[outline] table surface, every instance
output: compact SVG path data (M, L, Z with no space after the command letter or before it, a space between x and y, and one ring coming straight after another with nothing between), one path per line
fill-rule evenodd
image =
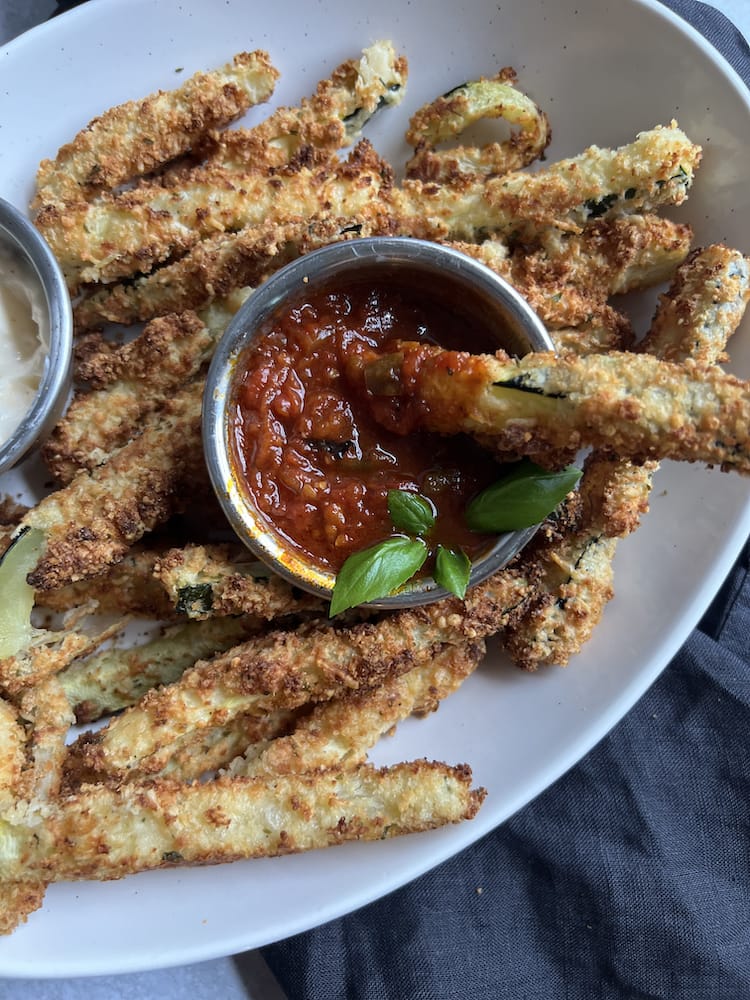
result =
M224 1000L284 1000L284 995L258 951L240 955L177 968L124 975L60 980L12 980L0 978L0 997L4 1000L27 1000L31 995L37 1000L115 1000L122 997L131 1000L180 1000L188 996L195 1000L220 997ZM0 45L48 18L56 8L55 0L4 0L0 9ZM750 39L750 3L746 0L713 0L712 5L721 11L737 25L746 38Z

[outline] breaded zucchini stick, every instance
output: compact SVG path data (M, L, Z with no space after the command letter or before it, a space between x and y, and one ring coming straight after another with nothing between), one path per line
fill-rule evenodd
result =
M216 297L229 295L237 287L258 285L268 275L299 256L327 244L360 236L387 235L398 231L397 222L384 210L373 204L365 213L351 217L316 215L312 217L296 216L280 224L273 220L243 229L236 233L222 233L202 240L180 259L132 281L116 283L93 290L74 307L77 330L87 330L105 321L127 324L146 320L166 312L206 308Z
M452 246L484 263L515 287L527 300L547 326L552 329L577 326L603 307L610 296L649 287L670 280L689 252L692 233L689 226L651 215L636 215L588 222L580 233L563 232L552 227L541 234L540 246L521 246L511 252L501 241L489 240L476 244L454 242Z
M303 775L268 778L222 778L190 785L165 780L141 785L129 783L116 788L92 785L58 801L34 828L0 820L0 879L36 877L57 880L118 878L133 872L179 864L216 863L244 858L279 855L355 840L378 840L474 817L482 801L485 790L472 790L470 768L420 761L377 770L368 766Z
M0 659L0 689L13 697L52 676L56 674L77 658L88 654L122 630L127 621L123 618L103 627L93 627L88 633L79 627L84 619L98 610L97 605L93 603L72 610L65 616L62 627L57 630L35 629L31 643L18 650L15 654Z
M65 749L65 739L73 718L70 706L56 678L48 678L26 692L20 701L19 717L28 731L24 749L24 761L13 787L14 802L7 810L0 809L0 825L6 820L12 824L27 822L30 816L42 811L60 792ZM46 878L30 879L23 876L8 883L0 880L0 935L9 933L31 913L42 905L47 885ZM0 720L0 746L3 740L2 725Z
M750 386L717 368L686 360L682 364L666 363L647 355L618 352L580 357L536 353L519 360L446 351L431 346L404 343L364 367L365 379L381 419L403 432L419 427L442 433L464 432L492 437L503 451L536 456L541 460L552 451L589 446L611 450L621 456L639 460L671 458L686 461L699 461L750 474Z
M245 753L230 764L227 773L234 775L259 776L310 772L337 766L351 767L364 762L368 750L385 734L393 730L398 722L414 713L423 714L436 709L440 701L457 689L476 667L485 654L484 642L447 645L430 661L377 687L316 706L311 713L302 717L289 735L251 745Z
M640 465L594 453L587 461L580 487L583 518L578 527L564 538L535 555L535 563L539 570L538 594L523 614L503 632L503 643L515 662L526 669L536 669L539 665L553 663L564 665L589 639L613 593L613 559L619 538L636 529L641 515L648 510L649 492L656 463L650 462Z
M230 182L210 167L195 171L177 190L145 188L105 197L94 206L83 206L67 214L64 227L53 215L36 220L60 262L73 289L85 281L110 280L149 270L171 256L181 256L201 238L271 220L280 223L301 215L313 216L324 209L334 215L362 218L375 203L397 218L400 233L429 238L476 240L478 233L530 238L547 226L576 231L592 218L647 212L659 205L681 203L687 195L701 152L675 125L640 134L634 142L614 151L592 147L579 156L531 174L521 171L481 183L472 182L452 187L406 180L401 188L393 188L390 168L362 140L354 150L348 164L331 171L329 166L282 170L269 177L263 173L234 176Z
M221 545L189 545L182 548L171 549L161 555L154 568L154 576L165 589L172 608L192 619L204 619L217 616L238 615L251 615L267 620L304 612L322 612L326 604L321 598L298 590L256 561L249 560L246 549Z
M184 781L200 780L226 767L251 746L282 738L290 732L302 710L290 711L279 710L262 716L243 714L229 718L225 723L187 733L172 744L169 756L161 767L148 773L149 779L166 777ZM74 753L69 759L73 768L78 767L80 762ZM92 775L96 781L102 776Z
M418 110L411 119L406 138L416 151L406 165L406 176L425 181L451 184L458 178L474 178L498 175L521 169L541 156L549 143L551 136L548 118L535 103L517 88L517 76L512 68L506 67L494 77L464 84L455 88ZM480 148L461 146L437 152L435 146L459 135L469 126L485 118L502 118L519 129L512 137L501 143L490 143Z
M476 241L478 234L493 234L515 240L533 239L548 226L575 233L594 218L606 219L625 214L646 214L661 205L680 204L685 200L701 157L701 150L673 123L669 126L656 128L639 134L632 143L613 150L592 146L576 157L559 161L533 173L519 171L478 184L444 186L408 179L393 194L394 211L405 219L404 225L415 235Z
M159 685L172 683L198 659L212 656L235 645L261 629L262 621L245 616L241 618L223 618L171 626L155 639L125 648L113 647L68 665L57 677L74 711L77 724L89 723L134 704L147 691Z
M320 81L312 97L302 99L298 108L281 107L255 127L229 130L210 140L209 162L230 170L279 168L295 159L332 154L360 138L362 128L381 108L397 105L405 93L408 71L406 59L397 55L390 41L379 41L364 49L360 58L348 60L336 68L329 79Z
M35 595L35 604L53 611L68 611L84 605L91 606L95 604L97 612L121 615L143 615L150 618L163 620L175 617L173 605L169 602L162 586L153 576L154 567L160 555L160 551L142 548L136 545L130 548L121 561L107 568L103 574L85 579L58 589L38 590Z
M486 240L480 243L450 242L453 247L481 261L505 278L524 295L549 327L576 326L600 310L607 296L666 281L688 253L691 235L689 227L650 215L637 215L587 224L581 234L546 234L546 244L539 249L520 248L512 253L502 240ZM279 226L273 221L232 234L223 233L202 241L178 261L134 280L100 288L80 300L75 311L77 329L88 329L104 320L127 324L171 311L196 309L242 285L257 285L269 272L318 247L346 239L376 235L410 235L399 216L390 214L386 206L353 218L322 215L311 218L295 218Z
M737 251L720 244L695 250L678 273L667 294L662 296L650 330L639 346L640 350L670 361L678 362L689 358L701 364L716 364L726 360L725 347L729 338L739 325L750 297L750 260Z
M345 163L327 159L320 165L291 164L271 172L248 168L243 174L210 165L193 169L173 186L144 185L119 193L104 192L95 202L70 205L63 214L53 207L38 214L36 223L60 263L72 291L85 282L107 281L151 271L157 264L183 255L201 239L259 224L271 218L280 223L297 216L314 216L324 208L336 215L355 216L385 197L392 183L392 170L365 140L360 140Z
M205 475L201 446L200 427L202 384L194 381L182 389L156 413L147 417L141 435L115 452L105 464L77 477L67 486L48 496L26 514L22 523L41 530L46 540L45 550L35 569L28 576L28 582L37 589L57 588L100 573L124 556L131 545L181 507L188 495Z
M70 142L60 149L55 159L42 161L37 176L36 207L81 199L102 188L111 188L144 174L188 151L205 132L229 124L254 105L267 100L273 92L278 73L270 63L267 53L259 51L235 54L232 62L215 71L196 73L179 88L169 91L160 91L141 100L127 102L110 109L95 119Z
M136 339L98 357L90 356L82 370L96 386L92 391L78 393L42 448L42 455L57 481L67 485L80 469L93 469L107 461L113 453L139 433L143 418L157 410L185 383L197 375L212 356L215 346L233 315L250 293L250 289L244 289L214 303L200 314L190 311L162 316L151 321Z
M372 688L430 659L447 642L458 643L467 639L476 639L499 631L521 607L531 585L521 569L509 569L471 591L464 602L451 600L385 617L377 623L364 623L345 628L319 622L308 623L289 631L277 631L250 641L210 661L201 661L184 673L179 682L152 692L96 734L84 734L74 747L85 773L124 777L132 773L152 773L164 766L175 738L225 722L234 715L252 713L258 716L281 709L292 710L310 702L325 701L347 692Z
M528 669L551 663L566 664L592 634L612 593L612 560L618 540L636 529L641 514L646 513L653 477L658 467L653 461L640 466L595 455L588 460L581 487L589 520L559 546L553 547L539 563L541 574L537 600L505 630L504 641L515 662ZM643 343L656 353L666 352L675 361L685 360L692 352L706 364L721 360L726 343L739 324L750 293L750 276L746 261L738 252L719 245L696 250L682 265L668 293L661 298L649 334Z

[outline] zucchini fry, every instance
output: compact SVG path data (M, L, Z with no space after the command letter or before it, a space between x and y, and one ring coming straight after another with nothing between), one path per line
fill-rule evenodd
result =
M104 573L81 580L58 589L38 590L34 596L35 604L52 611L66 612L84 605L95 606L98 613L111 613L119 615L139 615L164 621L175 617L174 606L169 602L162 586L153 576L154 567L160 555L159 551L146 549L135 545L127 552L121 561L107 568Z
M395 220L376 206L370 206L365 214L346 217L319 215L312 217L294 217L280 224L273 220L243 229L236 233L222 233L202 240L179 260L133 280L104 286L83 297L75 308L76 327L80 330L89 329L104 321L128 324L173 311L205 308L219 296L227 296L240 286L257 286L272 272L305 253L330 243L361 236L383 235L398 231Z
M150 172L160 165L190 150L200 136L211 130L227 125L254 105L267 100L273 91L278 74L264 51L235 54L232 63L212 72L197 72L178 89L158 92L144 99L119 105L98 116L70 142L62 147L54 160L44 160L38 169L35 207L80 199L101 188L111 188L140 175Z
M462 189L407 179L393 194L395 213L402 216L413 234L433 238L473 241L490 233L512 240L533 240L548 226L571 232L579 232L588 221L630 214L646 214L661 205L680 204L686 199L702 152L674 123L638 134L632 143L613 150L593 146L574 158L559 161L533 173L519 171L478 184L466 183Z
M121 631L126 623L126 619L120 619L106 626L96 626L88 633L79 626L84 619L98 610L96 603L71 610L65 616L60 630L35 629L32 642L20 649L14 654L0 660L0 689L13 697L29 689L62 670L75 659L86 655Z
M204 619L212 617L243 614L269 620L304 612L322 612L326 603L314 595L298 591L279 577L270 573L263 564L250 560L246 549L215 545L211 546L189 545L183 548L167 550L159 559L154 568L154 575L164 588L174 609L192 619Z
M159 770L170 756L170 745L186 733L224 724L233 716L245 713L259 715L281 709L292 710L310 702L326 701L345 692L372 688L430 659L445 644L480 638L499 631L518 612L531 586L521 570L508 569L472 591L465 602L450 600L386 617L376 623L361 623L345 629L319 622L306 623L291 631L276 631L250 641L208 661L201 661L185 672L179 682L146 694L142 700L95 734L85 734L76 742L74 752L81 760L83 773L120 777Z
M651 215L629 215L623 217L587 223L580 233L570 233L551 228L540 235L539 246L521 246L511 252L501 241L488 240L478 244L452 243L454 247L484 263L515 287L525 298L549 328L574 327L587 321L592 313L599 313L610 296L649 287L671 279L688 254L692 235L690 227Z
M649 462L639 466L595 452L586 462L580 488L583 519L576 529L561 540L544 548L536 556L539 578L536 599L530 602L525 612L503 632L504 646L518 666L530 670L549 663L564 665L587 641L601 618L605 605L613 596L613 560L618 540L637 528L641 515L648 510L649 491L657 463Z
M250 293L250 289L241 289L231 296L214 303L199 315L191 311L163 316L153 320L136 339L117 348L88 358L81 371L96 387L91 391L77 394L64 417L57 425L42 449L43 458L59 483L68 484L80 469L92 470L107 461L117 449L125 445L139 432L141 420L166 403L176 390L198 374L213 354L215 346L233 315Z
M368 750L385 734L395 729L396 724L411 714L425 714L437 708L440 701L456 690L476 667L485 654L484 642L480 642L444 646L432 660L375 688L316 706L311 713L302 717L288 736L252 744L244 754L232 762L227 770L228 774L252 776L303 773L338 766L350 767L363 763Z
M535 103L517 88L517 76L512 68L506 67L490 80L484 79L459 86L419 109L411 119L406 138L416 151L406 165L406 176L425 181L451 184L458 178L476 178L503 174L523 168L541 156L549 143L551 136L548 118ZM435 146L459 135L469 126L485 118L502 118L519 130L503 143L490 143L480 148L460 146L444 151L435 151Z
M125 648L114 647L70 664L58 675L58 679L74 711L77 724L89 723L134 704L147 691L159 685L172 683L199 658L209 657L246 639L261 628L261 620L245 617L216 619L203 622L191 622L166 628L161 636L136 646Z
M378 416L404 433L417 426L443 433L467 432L493 438L501 451L534 456L543 462L552 452L589 446L612 450L620 456L640 460L671 458L686 461L699 461L750 474L750 389L747 384L713 366L699 365L688 359L680 365L624 351L581 357L536 353L519 360L446 351L431 346L401 343L394 352L368 364L359 359L350 366L363 365L365 381L376 402Z
M25 750L26 736L15 707L0 697L0 822L17 803L25 762ZM9 934L27 919L28 915L42 906L46 890L46 883L35 880L0 881L0 935Z
M125 555L130 546L181 507L187 494L204 475L200 428L202 384L197 381L184 387L156 413L147 417L141 435L115 452L107 462L88 473L77 476L69 485L48 496L26 514L21 523L42 530L46 540L46 548L36 567L26 579L36 589L57 588L100 573Z
M470 768L418 761L379 770L366 766L328 771L312 776L291 775L272 778L221 778L188 786L167 780L144 784L126 784L116 788L92 785L58 801L34 829L0 820L0 879L38 878L53 880L119 878L130 873L178 864L217 863L243 858L268 857L337 844L349 840L375 840L431 828L474 817L484 797L484 789L472 790Z
M355 216L385 197L392 183L392 171L366 140L360 140L345 163L329 160L317 165L292 164L270 172L248 168L244 174L209 165L197 168L180 177L179 186L144 185L118 193L103 192L96 202L70 205L63 215L53 209L42 211L35 221L60 263L72 291L85 282L109 281L151 271L158 263L182 256L200 240L225 231L236 232L248 226L257 226L270 217L280 223L299 216L314 216L324 208L336 215Z
M662 296L649 332L641 343L639 349L669 361L680 362L689 357L701 364L716 364L726 360L725 347L729 338L739 325L750 297L750 260L737 251L718 244L694 251L678 273L667 294Z
M36 816L60 793L65 749L65 739L73 718L69 704L56 678L48 678L26 692L20 702L19 718L28 730L28 736L25 742L23 763L13 788L14 802L7 811L0 808L0 822L29 824L34 828ZM24 875L9 882L0 879L0 935L9 933L26 920L29 914L42 906L48 881L43 878L28 878ZM4 738L0 732L0 746Z
M589 638L612 594L612 560L618 540L636 529L641 514L646 513L653 479L659 466L650 461L640 466L595 455L588 460L581 486L589 521L540 561L539 597L504 633L505 646L518 664L530 670L550 662L565 665ZM750 276L746 261L739 253L718 245L695 251L682 265L668 293L661 297L649 334L642 343L658 354L665 353L674 361L685 360L692 352L706 364L721 361L726 343L740 323L750 292Z
M172 744L170 755L163 764L147 774L148 780L165 777L189 782L203 779L226 767L253 746L285 737L293 727L297 718L305 710L293 711L280 710L261 716L243 714L231 717L223 724L187 733ZM75 768L80 763L74 753L71 757L71 763ZM136 781L141 776L135 774ZM93 775L96 780L101 776Z
M346 61L334 70L330 78L320 81L313 96L309 99L303 98L298 107L277 109L265 120L252 128L227 130L209 140L210 147L207 162L235 172L251 167L256 170L278 168L297 159L330 155L360 139L362 129L375 114L383 108L399 104L405 92L408 70L405 58L397 55L390 41L379 41L364 49L360 58Z

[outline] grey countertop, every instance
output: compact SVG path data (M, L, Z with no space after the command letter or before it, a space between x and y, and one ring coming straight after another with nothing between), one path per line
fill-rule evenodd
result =
M152 1000L182 1000L185 996L197 1000L220 997L224 1000L284 1000L284 995L258 952L249 952L238 956L170 969L124 975L62 980L20 980L0 979L0 1000L80 1000L116 1000L120 998ZM0 5L0 45L6 42L50 16L57 6L52 0L4 0ZM722 11L750 38L750 3L746 0L713 0L713 5Z

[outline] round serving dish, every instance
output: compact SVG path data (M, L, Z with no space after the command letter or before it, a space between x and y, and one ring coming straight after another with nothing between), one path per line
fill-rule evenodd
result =
M46 328L41 335L47 339L48 347L44 366L34 398L24 417L9 437L0 444L0 474L14 467L37 444L46 436L59 419L67 402L71 378L73 327L71 302L63 275L49 247L30 221L16 207L0 198L0 248L18 257L30 282L35 282L44 304L42 316L46 321Z
M308 295L328 286L331 279L396 277L431 295L458 302L497 338L497 348L518 356L539 350L553 350L552 343L543 324L527 303L507 282L481 263L449 247L417 239L393 237L370 237L333 244L315 251L282 268L248 298L227 329L210 366L205 389L203 415L203 441L209 473L220 504L237 535L255 555L285 579L310 592L330 599L336 574L313 564L296 553L272 527L239 482L231 457L229 413L238 361L278 312L301 293ZM502 534L472 566L469 586L475 585L503 567L530 541L537 526ZM396 593L369 603L368 607L389 608L417 606L444 597L448 593L427 576L408 584Z

